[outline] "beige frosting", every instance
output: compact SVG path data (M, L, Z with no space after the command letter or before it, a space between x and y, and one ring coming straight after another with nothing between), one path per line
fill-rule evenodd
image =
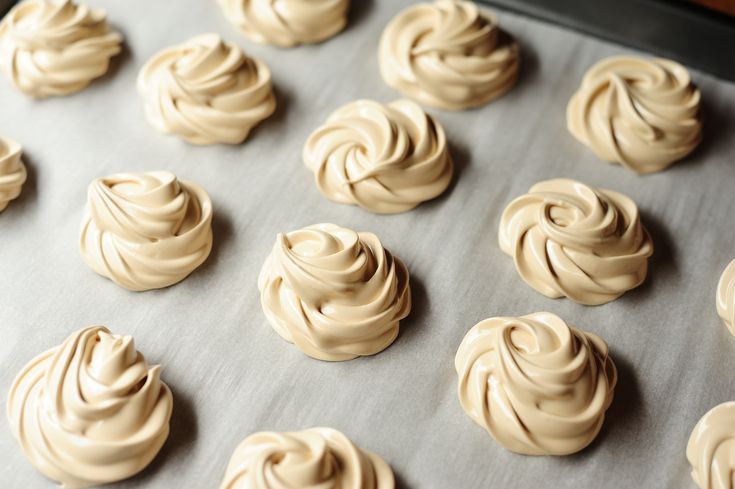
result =
M376 235L369 233L357 232L331 224L319 224L278 236L272 251L263 266L258 282L263 310L275 331L310 357L331 361L349 360L358 356L375 354L388 347L398 335L400 321L409 314L411 307L408 271L402 261L385 250Z
M641 224L637 207L631 199L621 193L594 188L573 180L557 179L537 183L524 195L511 202L502 215L499 237L500 247L507 254L513 257L518 272L526 283L539 292L551 298L566 297L581 304L596 305L612 301L643 282L647 274L648 258L653 254L653 245L648 233Z
M651 59L628 56L606 58L594 65L585 75L581 86L570 101L567 110L567 125L574 137L591 148L598 157L606 161L618 163L640 174L659 171L687 155L699 144L701 137L700 92L691 82L689 72L678 63L663 59Z
M347 23L347 15L351 0L218 0L229 20L241 29L244 34L252 41L284 47L292 47L300 44L317 43L332 37L344 29Z
M687 458L692 467L691 475L697 485L701 489L732 489L735 485L733 474L735 470L735 402L726 402L715 407L703 416L696 425L689 439L686 451Z
M481 10L471 1L438 0L432 3L421 3L405 9L390 22L382 34L379 51L380 72L387 84L409 97L428 105L444 109L459 110L480 106L502 95L514 86L518 75L520 59L518 44L499 28L494 16Z
M137 82L138 90L143 99L146 116L152 125L162 132L176 135L191 143L200 145L221 143L238 144L246 139L252 128L275 112L276 103L272 88L270 69L262 61L246 56L236 44L224 41L218 34L205 34L193 38L182 44L165 49L151 58L140 71Z
M25 94L40 98L49 96L66 95L83 89L93 80L107 72L110 58L121 51L122 36L108 27L105 11L77 4L69 0L25 0L12 9L0 23L0 68L16 87Z
M68 489L79 488L121 480L130 477L145 468L156 455L168 436L173 401L171 391L160 379L160 367L148 365L141 353L137 352L132 337L115 335L103 326L93 326L76 331L60 345L36 356L16 377L9 393L7 415L13 435L19 442L26 456L39 471Z
M237 447L230 461L220 489L393 489L395 485L393 474L388 464L381 457L355 446L342 432L329 428L313 428L298 432L259 432L248 437Z
M91 183L88 190L88 200L80 238L80 251L85 262L96 272L131 290L140 291L170 286L182 280L206 260L212 247L212 203L206 191L194 183L179 181L174 174L166 171L118 174L98 179Z
M464 338L456 354L455 365L459 378L458 391L461 404L467 414L505 448L514 452L530 455L566 455L583 449L596 437L604 421L605 412L611 403L617 379L617 372L604 341L597 336L568 325L555 314L543 312L520 317L501 317L484 320L473 327Z
M329 199L335 202L358 205L375 213L395 213L410 210L422 202L436 197L446 189L452 179L453 167L443 128L416 104L408 100L400 100L387 105L368 100L359 100L341 107L328 118L327 122L310 136L304 149L303 156L306 166L313 171L320 191Z
M0 211L4 210L10 201L16 198L20 195L22 187L26 180L27 176L26 168L21 159L22 148L20 144L10 139L0 137Z
M728 264L719 281L717 289L716 300L717 311L723 322L730 332L735 336L735 259Z

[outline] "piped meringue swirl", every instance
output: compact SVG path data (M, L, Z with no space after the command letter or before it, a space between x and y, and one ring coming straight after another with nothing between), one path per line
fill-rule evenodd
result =
M359 448L342 433L331 428L313 428L297 432L259 432L248 437L235 449L219 489L394 489L395 483L393 474L388 464L377 455Z
M405 9L390 22L382 34L379 50L380 71L385 82L405 95L427 105L450 110L460 110L480 106L504 94L514 86L518 76L520 61L519 46L508 34L500 29L494 16L480 9L471 1L438 0L432 3L421 3Z
M27 177L27 171L25 166L21 159L22 149L20 144L10 139L0 137L0 212L6 208L9 202L19 196Z
M332 37L344 29L347 23L347 16L351 0L218 0L228 19L242 30L246 37L255 42L283 47L292 47L300 44L317 43Z
M160 366L150 366L136 349L132 337L115 335L103 326L93 326L76 331L60 345L42 353L25 366L13 382L7 405L7 415L13 435L19 441L26 456L41 473L67 488L80 488L117 481L130 477L145 468L157 454L168 436L173 401L171 391L160 379Z
M735 335L735 259L728 264L721 276L717 287L716 302L717 311L724 324L733 335Z
M25 0L12 9L0 23L0 68L17 89L28 95L38 98L70 94L82 90L93 80L107 72L110 58L121 51L122 36L109 28L104 11L77 4L70 0Z
M85 262L97 273L130 290L141 291L169 286L182 280L206 260L212 247L212 203L206 191L194 183L180 181L172 173L165 171L117 174L95 180L89 185L87 206L80 237L80 251Z
M388 347L398 335L400 321L409 314L411 307L408 271L402 261L385 250L376 235L370 233L358 232L332 224L318 224L285 234L279 234L275 244L261 271L258 282L263 310L273 328L286 340L293 343L304 353L320 360L339 361L377 353Z
M273 92L270 71L263 61L246 56L236 44L224 41L218 34L205 34L193 38L182 44L165 49L151 58L140 71L137 82L138 90L143 99L146 116L152 125L162 132L176 135L193 144L203 145L220 143L238 144L244 141L255 126L274 112L276 104Z
M597 336L568 325L555 314L542 312L516 318L500 317L484 320L473 327L465 336L456 354L455 365L459 377L458 392L461 405L469 416L482 427L503 447L513 452L530 455L565 455L581 450L591 443L601 429L606 411L611 404L617 379L617 372L604 341Z
M579 89L570 100L567 110L567 123L570 131L576 139L590 147L597 156L606 161L618 163L640 174L650 173L662 170L691 152L701 141L700 91L692 84L688 71L681 65L673 61L662 59L651 59L628 56L618 56L604 59L593 66L586 74Z
M731 489L735 486L733 482L733 473L735 469L735 402L725 402L713 408L700 419L693 430L687 445L686 454L688 460L692 467L691 475L697 486L701 489Z
M400 100L387 105L368 100L359 100L341 107L328 118L327 122L310 136L304 148L303 157L306 166L313 172L320 191L329 199L335 202L358 205L375 213L396 213L410 210L422 202L438 196L446 189L452 179L453 167L443 128L416 104L408 100Z
M612 301L643 282L647 274L648 258L653 254L653 245L649 235L641 223L637 207L631 199L621 193L594 188L573 180L557 179L538 183L530 188L529 193L516 199L507 206L501 218L499 240L502 251L513 257L518 273L529 286L550 298L566 297L581 304L597 305Z

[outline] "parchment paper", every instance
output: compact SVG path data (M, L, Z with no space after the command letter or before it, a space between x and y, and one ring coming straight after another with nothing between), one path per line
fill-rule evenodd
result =
M518 86L506 96L479 110L455 113L430 110L445 127L458 168L455 183L445 196L402 215L382 216L324 200L301 161L301 148L308 135L338 106L362 96L387 102L400 97L379 78L376 49L383 26L408 0L355 1L349 29L324 44L285 50L249 43L224 17L216 2L198 0L105 2L88 0L107 9L113 24L124 33L128 47L105 77L75 96L32 101L0 79L0 133L23 143L30 176L21 197L0 214L0 392L5 399L13 377L36 354L63 341L70 332L96 322L132 336L150 363L159 363L175 397L171 436L160 454L144 473L114 487L217 488L234 447L246 436L258 430L295 430L321 425L339 428L360 445L386 458L403 488L549 488L694 487L683 451L697 419L716 404L735 398L735 340L719 322L713 302L719 274L735 255L735 137L735 86L693 71L704 97L705 140L692 156L661 173L644 177L602 162L569 135L565 126L565 107L586 69L602 57L631 51L543 23L501 12L501 24L522 42L523 70ZM453 357L465 332L479 320L496 315L520 315L546 309L606 339L621 375L615 399L599 438L580 454L563 458L518 456L505 451L463 413L457 398ZM278 232L326 221L377 233L385 246L408 263L415 307L393 346L374 357L328 364L308 358L273 332L261 311L255 280ZM497 244L497 229L503 206L541 179L565 176L626 193L638 203L656 246L647 283L610 304L594 308L545 298L524 284ZM133 294L94 273L81 262L76 246L87 186L94 178L116 172L170 169L182 178L197 181L209 191L215 206L215 247L208 261L184 282L164 290ZM145 120L134 80L141 65L159 49L214 30L266 61L273 71L280 109L241 146L195 147L156 132ZM0 427L0 486L10 488L53 487L26 460L4 421Z

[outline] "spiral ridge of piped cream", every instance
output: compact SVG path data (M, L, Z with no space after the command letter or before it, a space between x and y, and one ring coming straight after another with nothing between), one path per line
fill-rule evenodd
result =
M293 489L316 488L362 489L395 489L394 475L390 467L381 457L357 446L342 433L334 429L321 427L295 432L259 432L247 437L234 451L219 489Z
M495 317L479 322L465 336L455 356L455 367L459 377L458 392L461 405L469 417L483 428L505 449L525 455L565 455L581 451L593 441L601 429L606 412L612 401L617 380L617 372L605 342L598 336L578 329L551 313L541 312L520 317Z
M567 109L567 126L574 137L587 146L602 160L619 164L639 174L645 174L660 171L691 153L702 140L702 127L700 105L701 93L691 81L690 75L686 68L672 60L625 56L615 56L598 61L585 75L580 87L570 100Z
M149 366L141 353L137 351L132 337L114 334L103 326L91 326L74 332L60 345L45 351L29 362L15 378L8 396L7 415L12 434L19 443L26 457L42 474L65 487L78 489L127 479L144 469L158 453L168 436L173 400L170 388L160 380L161 366Z
M358 100L342 106L331 115L324 124L313 132L306 142L303 152L304 164L314 173L315 181L321 193L331 201L359 206L374 213L388 214L408 211L422 202L435 198L447 189L452 179L453 165L443 127L417 104L406 99L384 104L370 100Z
M263 311L274 330L283 338L311 357L328 361L350 360L356 357L376 354L391 345L398 335L400 321L407 317L411 309L411 299L408 270L402 261L385 249L375 234L355 231L333 224L323 223L279 235L261 270L258 283Z
M649 234L641 223L639 212L633 200L619 192L595 188L578 181L567 179L554 179L533 184L528 193L513 200L502 213L499 232L499 243L502 251L513 258L518 274L530 287L550 298L566 297L580 304L597 305L609 302L644 282L648 269L648 260L653 252L653 244Z
M68 0L24 0L10 10L0 22L0 69L17 89L27 95L37 98L68 95L81 90L108 71L110 59L121 51L122 36L108 25L106 14L102 9L94 8Z
M686 449L686 456L691 466L691 476L697 486L701 489L733 489L733 473L735 469L735 402L731 401L717 405L705 414L696 424L690 436Z
M84 262L95 272L132 291L142 291L167 287L183 280L206 260L211 250L213 241L212 224L212 203L208 194L203 188L193 182L181 181L172 173L166 170L140 173L120 173L97 179L89 185L87 203L80 233L79 248Z
M433 2L418 3L403 10L386 26L381 37L379 49L380 72L385 82L406 96L426 105L447 110L463 110L481 106L505 94L516 84L520 63L520 51L518 45L510 35L500 28L494 14L480 8L474 2L461 0L437 0Z
M27 170L21 158L22 152L22 148L20 144L15 141L8 138L0 137L0 212L6 209L10 201L16 199L21 193L23 184L27 181Z
M239 144L246 140L254 127L267 118L276 110L276 100L273 90L270 70L264 62L246 55L238 45L224 40L217 34L210 33L197 36L177 45L164 49L149 59L140 71L137 81L138 91L143 100L146 117L153 127L164 133L175 135L192 144L200 145L225 144Z

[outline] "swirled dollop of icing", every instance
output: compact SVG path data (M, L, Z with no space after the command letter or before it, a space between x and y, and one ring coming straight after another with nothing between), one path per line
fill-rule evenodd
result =
M160 366L149 366L141 353L136 350L132 337L112 334L105 326L94 326L79 330L68 337L64 343L41 354L28 363L15 379L8 398L7 415L13 435L19 441L26 456L41 473L67 488L80 488L117 481L130 477L145 468L157 454L168 436L173 401L171 391L160 379Z
M409 314L411 307L408 270L402 261L384 249L378 237L372 233L358 232L332 224L318 224L285 234L278 235L274 246L261 271L258 282L263 310L273 328L286 340L293 343L307 355L321 360L340 361L377 353L388 347L398 335L400 321Z
M379 50L380 71L385 82L405 95L427 105L450 110L460 110L480 106L504 94L513 87L518 77L520 58L518 45L508 34L500 29L494 16L480 9L471 1L438 0L432 3L421 3L405 9L390 22L382 34Z
M247 437L236 449L232 456L220 489L319 489L323 488L346 489L393 489L395 485L394 476L388 464L375 454L358 447L340 432L331 428L312 428L298 432L260 432Z
M529 286L550 298L566 297L581 304L598 305L612 301L644 281L648 267L648 258L653 254L653 245L649 235L641 223L637 207L631 199L621 193L594 188L577 181L566 179L556 179L537 183L526 194L516 199L508 205L501 218L499 238L500 247L507 254L513 257L518 273Z
M716 296L716 303L717 311L724 324L733 335L735 335L735 259L728 265L721 276L718 284Z
M347 16L351 0L218 0L228 19L242 30L246 37L255 42L283 47L291 47L301 44L317 43L332 37L344 29L347 23Z
M513 452L530 455L566 455L583 449L596 437L602 426L606 410L611 404L617 379L617 372L605 342L597 336L569 325L553 313L542 312L520 317L498 317L481 321L466 334L456 354L455 365L459 377L458 392L462 407L473 420L488 431L499 444Z
M22 149L20 144L10 139L0 137L0 211L4 210L10 201L18 197L26 180L27 176L26 168L21 159Z
M174 174L166 171L117 174L95 180L89 185L87 206L80 237L80 251L85 262L97 273L130 290L139 291L166 287L181 281L206 260L212 247L212 203L205 190L192 182L179 181Z
M618 163L640 174L660 171L690 153L701 141L700 92L692 83L688 71L678 63L663 59L651 59L628 56L618 56L604 59L593 66L586 74L579 89L570 100L567 110L567 126L576 139L591 148L598 157L606 161Z
M341 107L328 118L327 122L310 136L304 148L303 156L306 166L313 171L320 191L329 199L335 202L358 205L375 213L396 213L410 210L422 202L436 197L446 189L452 179L453 167L443 128L416 104L408 100L400 100L387 105L368 100L359 100Z
M705 414L698 422L692 432L686 450L687 458L692 467L691 476L700 489L732 489L735 485L733 481L733 473L735 469L735 402L725 402L715 407Z
M263 61L249 57L234 43L226 42L218 34L205 34L193 38L181 44L165 49L152 57L141 69L137 82L138 90L143 99L146 116L153 126L163 132L177 135L190 143L202 145L219 143L238 144L244 141L255 126L274 112L276 104L273 92L270 71Z
M69 94L82 90L93 80L107 72L110 58L121 51L122 36L109 28L104 11L77 4L70 0L25 0L12 9L0 23L0 68L17 89L28 95L39 98Z

